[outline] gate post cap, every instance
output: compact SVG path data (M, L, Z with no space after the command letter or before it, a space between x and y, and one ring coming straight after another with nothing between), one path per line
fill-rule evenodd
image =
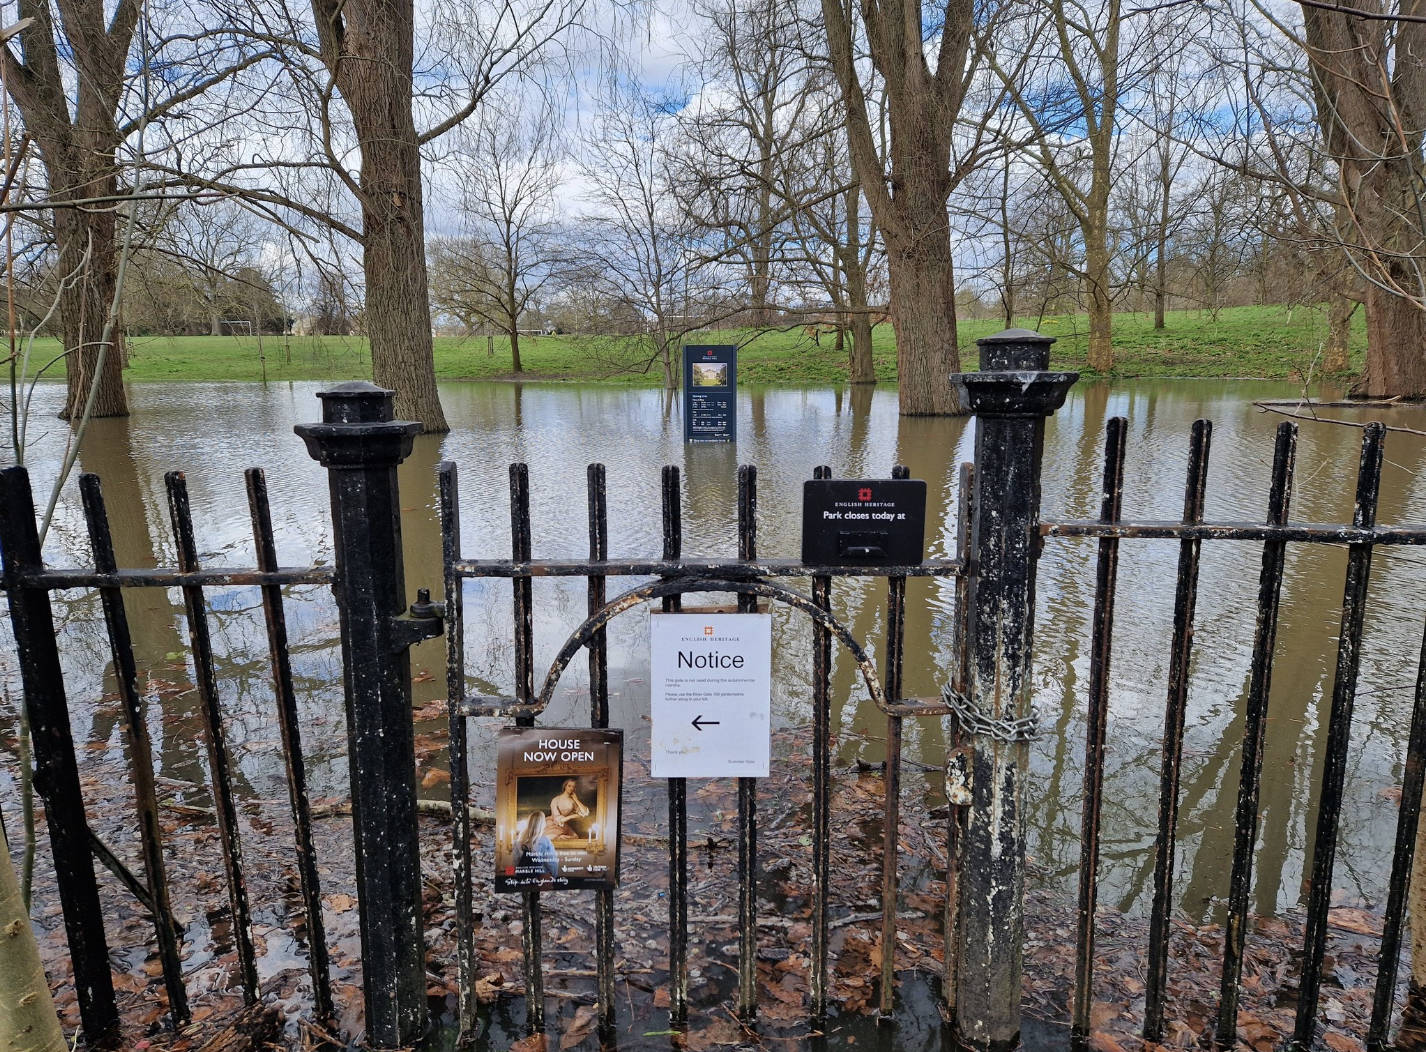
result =
M976 341L980 349L980 371L1002 371L1047 370L1049 363L1049 348L1057 339L1025 328L1011 328L990 336L981 338Z
M316 393L323 405L323 423L382 423L393 421L395 392L366 381L349 381L339 383Z
M414 438L423 428L419 422L393 420L395 392L365 381L352 381L336 384L316 394L323 404L322 422L318 423L297 424L293 431L304 440L311 456L328 468L354 468L387 466L401 463L412 451Z

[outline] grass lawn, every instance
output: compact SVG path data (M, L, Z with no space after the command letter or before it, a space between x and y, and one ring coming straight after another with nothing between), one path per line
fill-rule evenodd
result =
M1124 313L1115 317L1116 377L1224 377L1295 378L1313 367L1327 333L1326 311L1314 308L1248 307L1222 310L1216 319L1209 312L1187 311L1170 313L1165 330L1154 331L1151 315ZM371 376L366 340L356 337L263 337L201 337L134 337L126 377L133 381L274 380L348 379ZM521 339L524 374L512 375L507 339L496 337L491 355L485 337L435 339L437 377L444 379L525 379L652 385L661 383L661 372L630 370L628 345L611 338L560 336ZM799 327L786 331L731 330L696 334L689 342L740 343L739 378L742 383L823 384L845 382L846 362L825 333L818 344ZM1020 324L1059 338L1052 355L1054 366L1083 369L1088 340L1085 315L1020 319ZM884 381L896 380L894 334L890 325L879 325L873 334L877 376ZM959 326L963 367L976 368L975 339L1000 330L998 321L967 321ZM1360 311L1354 321L1352 356L1354 373L1359 371L1365 348L1364 326ZM56 340L36 340L33 361L43 364L58 352ZM45 375L63 376L58 365Z

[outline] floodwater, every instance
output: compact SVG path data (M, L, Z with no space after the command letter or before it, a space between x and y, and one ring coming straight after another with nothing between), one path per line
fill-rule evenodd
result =
M440 589L440 548L434 499L434 467L443 458L459 464L464 555L509 556L508 463L529 464L535 557L586 556L585 464L607 464L611 557L652 557L660 552L659 466L676 463L684 472L685 555L734 555L737 463L759 466L759 554L792 557L798 549L801 482L825 462L837 477L886 476L897 462L928 483L928 556L954 556L957 466L972 456L973 422L897 417L895 389L741 389L738 447L683 445L677 406L661 391L607 387L465 383L441 387L452 434L421 438L401 471L408 588ZM185 470L204 564L251 567L254 558L241 470L267 468L279 556L284 566L331 560L326 481L291 427L318 418L317 384L133 384L129 420L95 421L79 465L102 476L121 566L173 565L162 473ZM1215 422L1206 518L1262 521L1277 417L1253 408L1253 399L1295 397L1286 383L1173 380L1079 386L1046 430L1042 513L1048 519L1098 515L1104 424L1113 415L1129 419L1125 519L1175 519L1181 512L1190 423L1201 416ZM1179 912L1194 923L1219 917L1227 883L1261 544L1213 541L1204 545L1186 736L1177 885ZM1291 909L1303 900L1331 690L1346 551L1338 547L1289 547L1272 694L1252 907L1263 914ZM1177 542L1126 541L1122 544L1108 734L1100 902L1136 914L1148 912ZM1423 629L1423 552L1390 546L1375 553L1337 872L1338 900L1378 905L1386 893L1405 738ZM1032 746L1030 849L1040 870L1071 895L1078 859L1095 542L1048 540L1040 563L1034 683L1045 735ZM210 589L220 685L242 793L279 800L284 792L257 589ZM326 588L290 589L289 629L314 797L342 795L347 777L335 611ZM121 749L116 707L99 701L113 681L97 596L64 592L57 600L67 681L79 747ZM1304 422L1292 510L1294 522L1349 522L1360 429ZM510 583L493 580L467 583L465 654L474 692L513 693ZM951 581L912 580L908 586L906 693L933 696L946 680L954 599ZM611 724L626 727L633 755L647 754L648 656L646 616L636 611L610 627ZM189 680L187 641L179 593L145 589L126 593L139 666L157 680ZM810 723L811 626L802 615L776 611L774 721L782 726ZM835 762L880 761L885 729L844 652L834 663ZM170 700L194 707L183 719L151 719L160 775L181 802L206 803L198 713L190 693ZM1389 434L1379 522L1426 523L1426 437ZM583 579L534 580L537 678L583 615ZM876 655L884 651L885 582L851 579L835 583L834 610ZM42 438L28 455L39 502L54 478L65 427L51 417L62 390L50 385L36 399ZM72 479L45 547L51 565L87 565L91 558ZM940 719L907 720L905 757L934 769L942 763L946 729ZM556 727L587 719L583 661L575 661L543 722ZM445 696L441 642L414 651L417 703ZM476 792L489 798L496 720L472 721ZM0 718L9 721L18 693L18 673L10 646L0 647L5 689ZM0 801L14 805L13 756L0 754ZM1392 425L1422 428L1421 410L1371 411ZM1362 421L1366 410L1330 410L1331 416Z

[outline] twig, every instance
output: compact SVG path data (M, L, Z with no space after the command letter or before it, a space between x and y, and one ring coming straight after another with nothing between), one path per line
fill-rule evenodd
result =
M1326 423L1365 429L1366 423L1333 418L1319 417L1313 412L1309 412L1306 416L1298 412L1290 412L1285 409L1263 402L1254 401L1253 405L1261 411L1279 414L1295 419L1307 420L1313 422ZM1426 437L1426 430L1422 430L1382 424L1386 431L1411 434ZM1306 405L1310 411L1314 406L1309 401Z

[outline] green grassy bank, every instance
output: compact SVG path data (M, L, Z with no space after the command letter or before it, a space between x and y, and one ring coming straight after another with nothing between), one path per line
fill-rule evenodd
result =
M1310 369L1320 375L1317 360L1327 332L1325 311L1311 308L1249 307L1210 312L1171 312L1165 330L1153 330L1151 315L1124 313L1115 317L1116 363L1114 377L1243 377L1295 379ZM355 337L202 337L134 337L130 342L130 381L317 380L371 376L366 340ZM496 337L491 355L486 337L435 339L437 377L444 379L519 379L653 385L662 381L659 372L629 368L630 346L612 338L558 336L521 339L524 374L512 375L508 341ZM818 344L800 327L787 331L732 330L697 334L696 342L744 344L739 359L740 380L745 383L826 384L846 381L846 359L835 350L833 338L823 333ZM1059 338L1052 355L1055 367L1083 369L1087 345L1087 319L1083 315L1020 319L1020 324ZM884 381L896 380L894 334L890 325L880 325L873 332L877 376ZM975 339L1001 329L997 321L969 321L959 327L964 368L976 367ZM1359 370L1366 343L1360 313L1353 333L1353 371ZM58 353L55 340L36 340L32 360L42 364ZM58 366L45 375L62 375Z

